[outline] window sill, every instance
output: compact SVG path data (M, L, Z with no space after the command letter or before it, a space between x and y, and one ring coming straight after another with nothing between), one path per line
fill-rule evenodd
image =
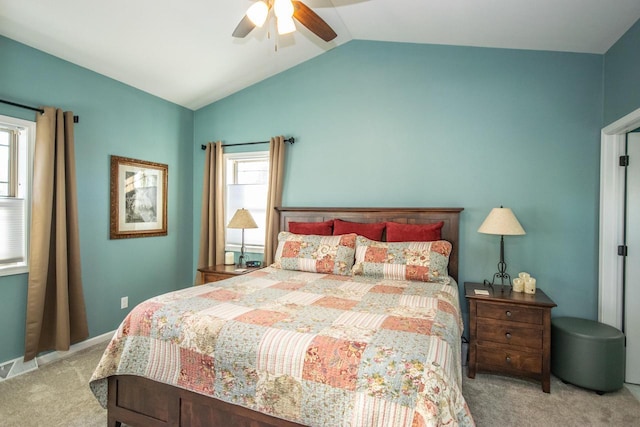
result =
M17 265L19 266L14 266L0 267L0 276L5 276L21 274L25 274L29 272L29 269L27 265Z
M245 253L256 253L263 254L264 252L264 246L256 246L246 245L245 243ZM229 251L241 253L241 245L233 244L227 244L225 247L225 251Z

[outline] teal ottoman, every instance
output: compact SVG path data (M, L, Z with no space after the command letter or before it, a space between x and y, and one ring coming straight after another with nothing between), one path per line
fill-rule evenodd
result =
M565 382L596 391L599 394L617 390L623 387L624 382L625 358L624 334L614 327L595 321L571 317L556 317L551 320L551 372Z

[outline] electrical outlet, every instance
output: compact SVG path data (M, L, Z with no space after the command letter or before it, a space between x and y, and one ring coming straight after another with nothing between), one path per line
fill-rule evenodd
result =
M121 309L124 309L128 307L128 296L126 296L121 298Z

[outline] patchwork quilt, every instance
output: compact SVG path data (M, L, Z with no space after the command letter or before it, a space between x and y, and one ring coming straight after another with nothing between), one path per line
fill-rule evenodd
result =
M121 324L105 352L90 381L91 390L104 408L107 402L107 377L121 374L138 375L309 426L406 426L475 425L461 391L460 339L463 326L460 314L457 284L451 279L435 283L303 272L268 267L252 273L155 297L136 306Z

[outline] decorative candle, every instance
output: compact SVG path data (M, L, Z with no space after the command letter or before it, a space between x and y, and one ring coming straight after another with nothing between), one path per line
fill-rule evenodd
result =
M227 265L231 265L235 263L234 257L234 253L232 252L226 252L225 255L225 264Z
M516 292L523 292L524 290L524 280L519 277L513 279L513 291Z
M535 294L536 290L536 279L532 277L530 277L525 281L524 286L524 292L528 294Z
M519 274L519 278L520 278L524 281L522 282L526 281L526 279L530 278L530 274L525 272L520 272Z

